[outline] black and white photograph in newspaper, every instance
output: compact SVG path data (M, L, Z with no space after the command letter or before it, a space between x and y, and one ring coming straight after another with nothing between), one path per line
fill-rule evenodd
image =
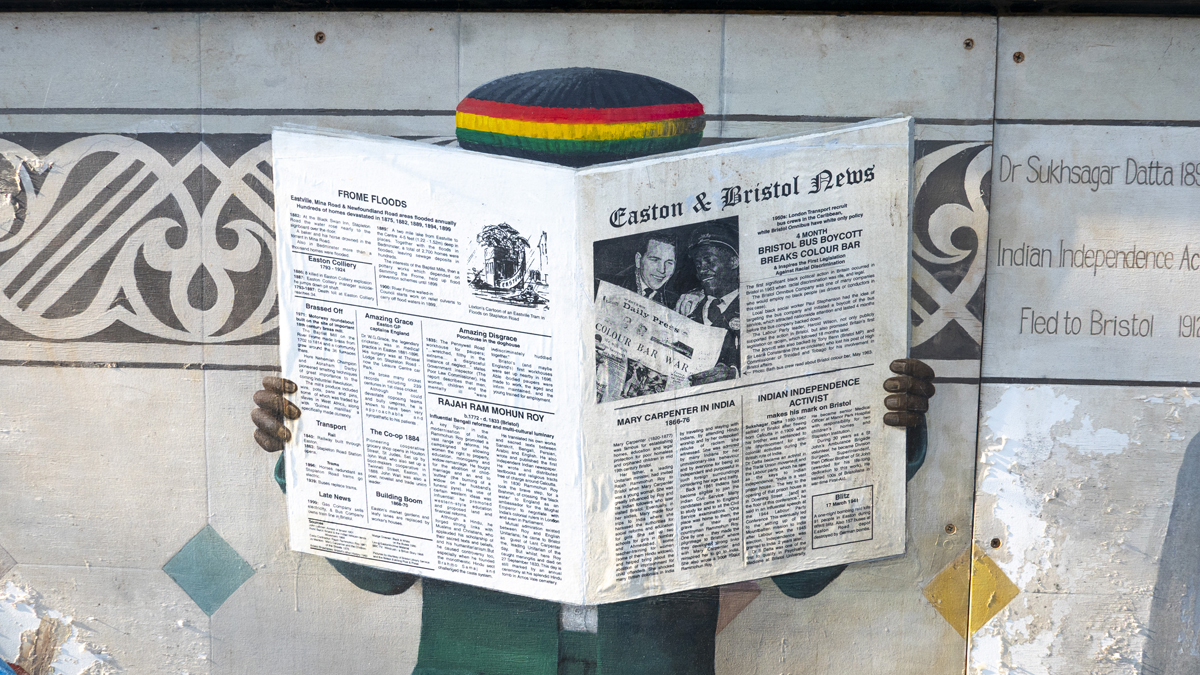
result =
M597 402L634 398L681 387L736 379L741 371L740 344L741 319L739 237L737 216L594 242L595 287L598 316L596 337Z

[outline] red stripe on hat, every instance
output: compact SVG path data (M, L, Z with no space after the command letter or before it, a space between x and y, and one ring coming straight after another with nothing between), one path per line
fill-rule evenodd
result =
M698 103L653 105L621 108L555 108L504 103L466 98L457 107L456 111L496 118L548 123L601 124L656 121L670 119L703 115L703 105Z

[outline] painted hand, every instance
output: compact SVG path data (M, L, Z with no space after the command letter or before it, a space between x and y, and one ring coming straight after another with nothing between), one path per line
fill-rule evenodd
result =
M256 406L251 413L252 420L256 427L254 438L263 449L269 452L279 452L291 438L291 434L284 424L284 419L293 420L301 416L301 410L284 396L295 392L299 389L293 381L267 375L262 381L263 389L254 393L253 400Z
M935 395L935 388L931 381L934 377L934 372L931 367L917 359L897 359L890 364L890 370L898 375L885 380L883 387L890 394L885 397L885 405L889 412L885 413L883 420L886 425L900 427L914 427L920 425L929 406L929 399Z

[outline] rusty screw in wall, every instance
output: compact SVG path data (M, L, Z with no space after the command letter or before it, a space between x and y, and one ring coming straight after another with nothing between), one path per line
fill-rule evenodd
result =
M991 548L996 549L1000 548L1002 543L1000 538L996 537L991 539L990 544Z
M321 44L325 41L326 37L325 33L323 31L319 31L315 34L314 38L317 44Z
M972 50L975 45L974 39L968 38L964 40L963 45L966 50Z
M1022 63L1025 59L1023 52L1018 51L1013 54L1013 61L1018 64Z
M946 534L955 534L957 530L956 526L953 524L948 524L944 527Z

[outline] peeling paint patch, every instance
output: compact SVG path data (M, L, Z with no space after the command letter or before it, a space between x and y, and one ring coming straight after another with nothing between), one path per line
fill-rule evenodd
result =
M1022 467L1050 460L1054 444L1051 428L1058 423L1070 421L1079 402L1062 395L1057 395L1051 387L1013 387L1004 392L997 405L985 413L984 423L992 432L992 443L985 447L980 459L983 475L979 491L996 497L995 514L1007 528L1006 538L1009 561L997 561L1007 576L1021 588L1026 588L1039 569L1046 566L1056 542L1047 535L1047 524L1041 519L1043 495L1025 485Z
M1035 615L1027 615L1019 619L997 622L986 627L972 637L971 659L973 675L1057 675L1048 665L1047 661L1053 650L1055 640L1062 631L1064 620L1069 614L1068 603L1058 603L1051 605L1047 613L1044 608Z
M1190 394L1189 390L1185 388L1181 388L1176 395L1167 397L1157 396L1139 396L1138 398L1149 404L1160 404L1169 403L1175 405L1182 405L1186 408L1195 405L1200 405L1200 400Z
M24 220L28 194L35 193L44 176L52 167L52 162L45 161L35 156L21 156L13 152L11 148L1 148L0 153L0 235L12 234L18 229Z
M1069 435L1057 437L1058 441L1066 445L1077 448L1082 454L1099 454L1103 455L1119 453L1125 450L1129 445L1130 440L1128 435L1120 433L1113 429L1103 428L1095 430L1090 416L1085 415L1081 422L1081 427L1072 431Z
M1056 463L1054 426L1072 421L1080 401L1056 393L1051 386L1035 387L1010 387L1003 392L996 405L984 413L984 424L991 432L981 452L979 493L994 497L993 515L1005 531L1001 551L993 561L1022 591L1037 588L1033 580L1053 568L1064 540L1061 532L1051 532L1044 511L1047 503L1059 497L1058 488L1047 493L1037 481L1039 472ZM1052 675L1044 668L1067 611L1065 607L1052 604L1048 613L1043 607L1029 615L1022 611L1007 612L1007 617L990 623L971 637L970 658L971 672L977 675L997 675L1018 672L1034 675ZM1024 605L1033 600L1027 594Z
M1021 593L971 638L967 672L973 675L1115 675L1200 673L1190 652L1200 641L1200 592L1188 585L1196 575L1196 523L1176 517L1180 504L1194 504L1199 474L1184 457L1199 456L1187 443L1200 431L1200 404L1183 388L1038 386L986 386L982 389L980 455L975 521L977 544L1019 583ZM1168 537L1168 524L1187 535ZM1179 560L1175 574L1168 574L1169 560Z
M21 635L27 631L35 630L40 622L28 593L10 581L6 583L4 589L0 594L0 659L12 662L16 662L20 649Z
M79 632L71 617L54 610L42 607L36 594L8 581L0 592L0 659L17 663L31 675L107 675L118 672L107 660L103 649L87 645L79 639Z

